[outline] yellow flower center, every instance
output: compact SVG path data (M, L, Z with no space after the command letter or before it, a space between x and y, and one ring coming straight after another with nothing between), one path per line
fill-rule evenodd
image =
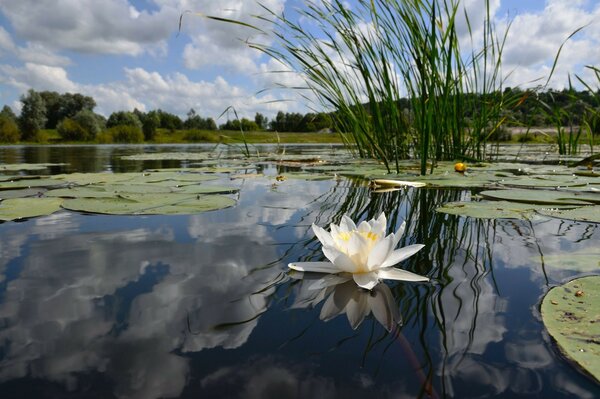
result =
M340 232L337 236L339 239L345 242L348 242L351 238L353 234L358 234L363 237L369 240L373 243L379 239L379 235L375 233L368 231L370 232L362 232L355 230L348 232Z

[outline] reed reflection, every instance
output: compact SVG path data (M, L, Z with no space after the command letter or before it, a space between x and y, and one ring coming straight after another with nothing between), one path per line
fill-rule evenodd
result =
M457 217L435 212L442 203L466 199L471 193L457 190L405 189L386 193L368 193L364 190L349 191L332 220L339 220L344 214L355 220L369 219L381 212L388 214L392 231L405 219L407 228L400 246L423 242L426 247L402 267L434 279L431 285L396 284L391 291L404 321L399 331L409 340L419 344L412 346L428 379L441 396L452 396L496 394L523 394L566 389L556 387L555 380L549 378L548 370L553 368L567 380L564 369L554 367L560 360L553 355L551 345L541 345L530 351L532 339L544 341L543 329L534 315L538 300L550 283L559 281L574 272L555 270L548 274L544 257L575 240L580 248L594 246L595 229L586 224L545 219L533 220L488 220ZM568 392L589 397L589 393L573 385ZM529 375L535 384L526 384L523 375ZM519 291L518 285L529 287L526 295ZM554 360L550 363L536 361L549 358ZM509 319L510 314L519 314L518 318ZM524 274L529 281L522 281Z

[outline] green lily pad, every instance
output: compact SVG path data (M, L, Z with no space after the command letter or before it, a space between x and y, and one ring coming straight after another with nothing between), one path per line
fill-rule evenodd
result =
M51 166L63 166L67 164L61 163L46 163L32 164L22 163L20 164L6 164L0 165L0 171L27 171L44 170Z
M586 206L573 209L548 209L540 211L539 213L547 216L559 218L579 221L596 223L600 223L600 206Z
M128 181L140 175L140 173L115 173L102 172L98 173L78 173L55 175L50 178L65 182L81 185L100 183L119 183Z
M600 276L589 276L573 280L562 286L551 289L543 299L541 307L542 320L549 333L557 343L562 353L600 382L600 322Z
M78 186L51 190L46 193L46 196L51 197L78 198L102 198L115 197L121 194L127 193L148 194L160 194L158 193L168 194L173 192L173 190L167 187L151 185L152 184L109 184L105 185L99 184L94 185Z
M497 219L501 218L512 219L529 219L534 215L536 211L546 210L548 206L505 201L473 201L469 202L453 202L447 203L435 210L438 212L455 215L486 219Z
M561 187L584 186L589 183L589 179L581 178L577 178L570 175L558 175L552 176L542 175L534 177L523 176L506 179L502 179L501 183L506 186L519 187L547 188L552 187L556 188Z
M152 195L138 194L122 195L118 197L106 198L78 198L65 200L62 205L63 208L71 210L92 213L123 215L190 214L206 211L221 209L233 206L237 202L233 199L225 196L217 195L195 195L176 193L178 194L156 194Z
M302 180L315 181L326 180L330 180L334 177L332 175L315 173L300 173L290 172L275 176L269 176L279 181L284 181L288 179L293 180Z
M143 161L152 160L200 160L209 159L215 156L208 153L199 153L177 152L167 152L163 153L147 153L124 156L120 159L127 160Z
M16 198L12 199L7 199L0 202L0 220L7 221L26 218L48 215L53 213L60 209L60 206L63 200L58 198Z
M27 188L23 189L9 190L4 190L0 191L0 200L15 198L21 198L39 196L47 191L45 188Z
M485 198L491 199L511 201L535 204L562 205L587 205L596 203L600 204L600 194L587 193L583 192L571 192L555 190L539 190L517 189L510 189L508 190L490 190L481 192L480 195Z
M43 187L54 187L62 185L64 183L48 178L40 178L38 179L22 179L11 181L6 181L0 182L0 190L10 190L22 188Z

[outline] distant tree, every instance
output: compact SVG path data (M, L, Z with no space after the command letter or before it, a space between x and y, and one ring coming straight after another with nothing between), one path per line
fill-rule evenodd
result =
M242 118L241 120L236 119L234 120L228 120L224 125L223 123L220 127L221 130L231 130L233 131L238 130L251 131L255 131L259 130L259 126L255 122L250 120L246 118Z
M106 124L107 127L110 128L117 126L134 126L142 130L142 124L139 118L133 112L123 111L118 111L112 113L109 117Z
M161 123L160 127L165 129L174 130L183 128L183 122L179 116L169 113L159 109L157 112L160 118Z
M20 99L22 106L21 114L19 118L19 124L23 140L37 140L38 133L44 128L46 120L46 110L44 102L40 94L31 89L30 89L26 95L22 95Z
M72 141L86 141L91 138L91 134L83 127L79 123L74 120L70 118L64 118L57 126L57 131L63 140Z
M53 129L57 127L58 122L64 118L61 111L61 96L58 92L52 91L42 91L38 93L44 101L45 109L46 120L44 128Z
M104 118L100 115L96 114L92 111L88 109L83 109L73 116L71 119L78 124L85 130L85 134L82 140L94 140L99 133L105 128L105 123Z
M144 141L144 136L141 128L133 125L115 125L107 130L106 133L110 138L112 142L123 143L140 143Z
M266 129L268 126L268 118L262 114L258 112L255 115L254 122L258 125L260 129Z
M5 106L0 111L0 116L4 116L12 120L16 123L18 119L12 108L7 105L3 105Z
M217 125L214 119L209 117L209 118L206 119L206 130L217 130Z
M0 114L0 142L5 143L13 143L18 142L20 138L20 133L16 121L16 119L9 114L4 112L4 108Z
M186 129L212 130L216 130L217 128L215 121L211 118L204 118L197 114L195 110L192 107L187 114L187 119L183 123L183 127Z
M159 111L154 110L147 113L144 118L142 122L143 128L143 132L145 140L152 140L155 138L157 130L161 126L161 121Z
M270 129L275 131L279 131L281 132L286 131L286 118L285 114L281 111L279 111L276 115L275 119L270 121Z
M85 109L89 110L93 110L96 105L95 100L91 97L76 93L66 93L62 94L52 91L43 91L38 93L43 98L46 108L46 115L47 119L45 127L49 129L54 129L63 118L71 118L80 111Z

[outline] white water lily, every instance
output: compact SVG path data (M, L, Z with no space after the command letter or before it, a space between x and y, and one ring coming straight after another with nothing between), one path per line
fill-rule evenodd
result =
M348 217L344 215L340 225L331 224L329 232L318 226L312 225L313 231L323 245L322 251L329 262L298 262L287 265L292 269L303 272L334 273L350 273L358 286L370 290L382 279L413 281L428 281L428 278L408 271L392 267L418 252L424 245L416 244L394 250L405 228L405 221L396 232L385 236L387 223L386 214L382 213L377 219L361 222L358 226Z

